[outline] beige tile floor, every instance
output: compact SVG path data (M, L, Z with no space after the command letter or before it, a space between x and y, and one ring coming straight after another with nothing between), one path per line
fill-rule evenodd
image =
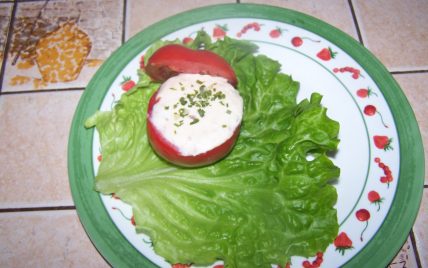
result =
M74 209L69 187L66 161L68 134L73 114L83 90L99 66L121 44L143 29L167 17L195 8L209 5L227 3L238 3L234 0L184 1L127 0L49 1L43 9L45 1L0 1L0 51L6 49L7 61L2 63L0 99L0 132L2 137L0 145L0 267L108 267L87 236ZM253 0L241 0L240 3L256 3L289 8L318 18L340 29L367 47L386 67L401 86L413 108L420 127L426 152L428 152L428 37L428 2L415 0L400 1L340 0L321 1ZM79 60L83 61L78 78L69 81L45 82L38 66L34 39L39 40L48 32L61 29L66 22L75 23L73 31L83 31L92 45L89 53ZM408 239L389 267L428 268L428 174L427 170L422 205L413 229ZM24 43L32 29L34 38ZM15 65L11 63L21 49Z

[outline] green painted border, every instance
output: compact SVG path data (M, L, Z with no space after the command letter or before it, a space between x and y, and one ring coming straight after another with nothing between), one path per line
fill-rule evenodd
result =
M82 96L75 113L70 131L68 151L68 165L71 190L78 214L87 233L97 248L112 266L117 267L156 267L135 249L118 230L108 215L98 194L92 190L94 181L92 162L92 146L93 130L86 130L83 125L85 119L94 113L100 105L111 84L127 63L155 41L170 33L194 24L210 20L229 18L255 18L273 20L294 25L315 33L333 43L355 59L370 75L382 92L390 107L396 124L400 143L400 167L399 180L396 195L390 211L383 224L375 236L360 253L342 267L350 267L386 267L401 247L408 235L417 215L422 195L425 169L424 153L420 131L414 114L402 90L388 71L367 49L345 33L326 23L310 16L290 10L270 6L251 4L227 4L223 5L210 6L188 11L171 17L155 24L144 30L122 45L100 68L90 82Z

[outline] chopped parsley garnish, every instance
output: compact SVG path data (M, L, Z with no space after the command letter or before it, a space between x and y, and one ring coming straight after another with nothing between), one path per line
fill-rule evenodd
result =
M218 102L224 106L224 103L222 101Z
M179 108L179 113L182 118L183 116L183 118L189 114L189 111L183 108L181 108L180 110Z
M225 99L226 98L225 94L224 94L220 91L218 92L217 92L214 94L212 99L210 100L213 101L217 98L221 100L221 99Z
M177 127L181 127L179 126L183 125L183 121L182 120L178 122L180 123L178 124L174 123L174 125Z
M196 118L189 124L191 125L195 124L199 122L199 120L200 119Z
M198 114L199 112L200 117L204 117L205 111L201 109L198 109Z
M201 84L205 83L204 82L204 81L197 80L196 83Z
M223 129L224 128L228 127L226 125L222 125Z
M174 88L169 88L172 90L176 90L174 91L178 90Z
M231 111L229 110L226 111L227 114L231 114Z
M187 101L183 98L185 97L181 97L180 100L181 105L183 105L183 106L187 104Z
M169 110L169 106L165 106L165 110Z
M173 108L175 108L173 109L177 108L177 104L174 104Z
M184 91L186 89L183 87L181 87L181 91Z

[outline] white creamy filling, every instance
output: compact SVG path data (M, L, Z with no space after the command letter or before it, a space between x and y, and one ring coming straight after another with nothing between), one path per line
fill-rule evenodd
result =
M157 95L158 102L153 107L150 120L156 128L168 141L175 145L183 156L194 156L208 151L222 144L232 136L236 128L241 122L243 114L243 100L236 89L228 83L226 79L219 77L213 77L205 75L193 74L181 74L167 80L159 89Z

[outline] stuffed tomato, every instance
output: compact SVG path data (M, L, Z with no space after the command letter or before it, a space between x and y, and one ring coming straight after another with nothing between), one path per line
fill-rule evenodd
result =
M194 74L181 74L168 79L150 99L147 116L148 137L155 151L166 160L177 165L188 167L195 167L207 165L216 162L225 156L232 150L239 133L243 112L243 101L237 90L224 78Z

